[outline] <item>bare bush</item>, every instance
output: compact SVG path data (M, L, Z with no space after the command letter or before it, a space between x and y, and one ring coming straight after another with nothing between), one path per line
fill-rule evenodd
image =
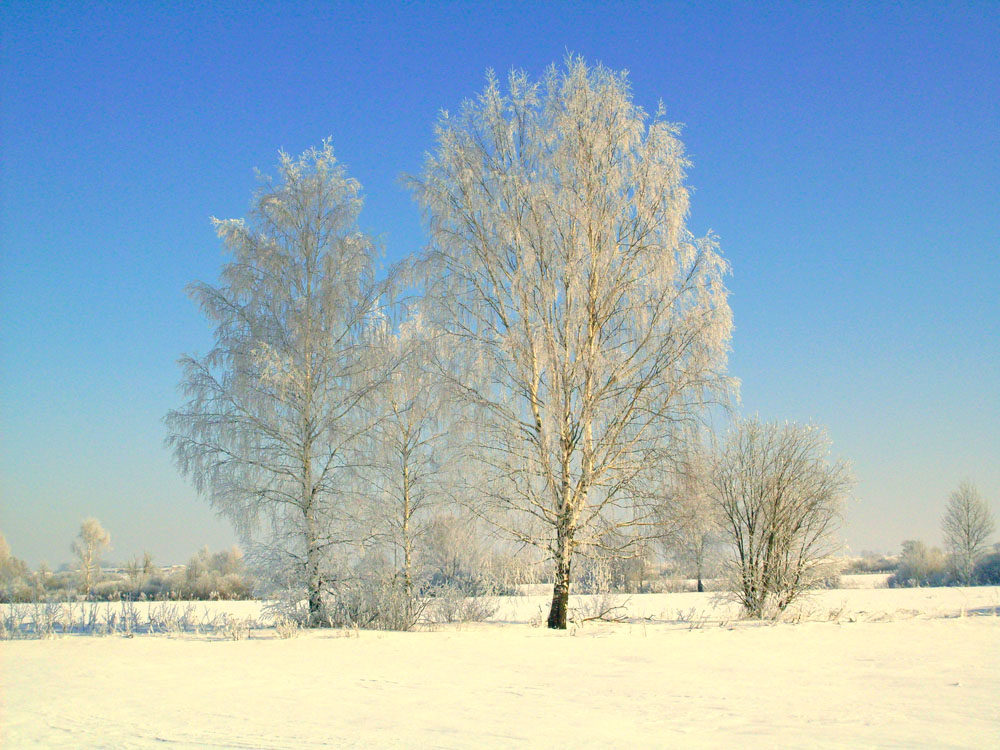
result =
M499 598L487 588L483 589L476 595L471 596L461 589L451 586L444 586L430 591L426 602L425 619L431 623L450 623L481 622L487 620L495 614L499 608Z
M933 547L928 547L924 542L917 540L907 540L902 543L902 552L896 568L896 572L888 579L888 586L893 587L936 586L945 585L948 581L948 572L947 559L940 549Z
M347 581L341 581L324 601L324 614L332 627L400 631L412 630L420 620L425 604L424 600L416 597L408 587L403 577L391 573L383 574L370 570Z
M228 615L223 615L221 628L219 628L224 636L230 640L236 641L249 639L254 623L253 618L245 618L235 617Z
M276 633L281 639L290 639L298 636L301 628L298 620L285 616L277 616L273 622L273 626Z
M729 570L730 589L749 617L775 617L806 590L816 587L829 573L829 559L834 550L830 536L839 518L842 502L853 482L845 464L827 462L829 440L821 429L810 426L768 423L750 419L737 421L715 463L711 488L723 520L725 532L732 553Z

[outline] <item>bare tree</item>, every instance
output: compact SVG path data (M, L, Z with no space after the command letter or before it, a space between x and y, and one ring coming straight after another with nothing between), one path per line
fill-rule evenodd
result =
M711 467L709 457L694 440L689 455L672 471L664 494L662 546L668 555L695 572L698 592L704 592L704 576L721 539L721 530L716 507L711 495Z
M766 423L755 418L737 421L717 459L712 478L712 493L723 519L725 535L732 552L732 586L748 617L772 616L784 610L792 601L817 583L825 562L833 550L831 536L852 481L846 464L828 462L829 441L822 429L812 426Z
M986 542L995 529L995 523L988 506L974 485L966 481L961 483L958 489L950 495L945 515L942 520L942 530L947 550L950 554L952 565L960 583L967 585L972 583L975 566L978 559L986 549Z
M100 571L100 557L103 551L110 547L111 540L110 535L95 518L87 518L82 522L80 531L72 546L72 551L79 561L81 586L85 594L89 598Z
M370 470L366 476L370 498L369 508L373 542L388 549L395 573L401 575L404 592L409 600L413 598L415 571L421 542L428 532L435 508L440 508L449 498L449 471L452 467L454 414L446 400L442 380L430 369L435 339L418 314L394 326L387 315L378 343L387 367L385 380L372 394L372 430L369 437Z
M220 285L194 283L189 292L216 326L214 347L206 356L181 358L186 405L165 417L177 463L218 511L231 519L247 543L307 591L310 622L320 623L324 587L330 584L329 558L338 544L354 540L351 522L352 471L360 462L356 440L368 427L359 407L376 383L367 362L371 321L384 285L375 282L376 248L355 224L362 204L361 188L335 159L329 141L295 159L281 152L277 181L263 177L249 219L212 220L232 259L222 270Z
M545 549L554 562L555 576L549 627L566 628L573 555L579 548L630 553L639 530L655 526L654 487L663 455L674 448L680 426L699 418L706 401L723 396L732 385L723 374L732 320L722 279L728 268L711 237L696 240L685 228L689 197L684 184L685 157L676 126L664 121L662 107L652 119L633 102L627 76L571 57L562 71L552 66L539 84L530 82L525 73L512 72L506 94L490 72L482 95L463 104L457 118L443 113L437 127L438 147L413 185L427 217L433 243L426 254L428 313L466 355L468 365L454 376L461 398L481 409L482 424L470 449L477 464L475 488L493 507L494 518L514 539Z

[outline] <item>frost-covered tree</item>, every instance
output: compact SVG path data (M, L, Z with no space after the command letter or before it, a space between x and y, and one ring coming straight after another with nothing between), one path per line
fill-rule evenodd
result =
M428 532L435 508L440 508L449 498L454 439L457 422L454 406L446 400L443 380L431 368L432 361L442 359L432 351L439 342L419 315L412 315L396 326L387 315L376 345L386 364L386 377L373 393L371 401L373 428L369 435L369 470L366 475L369 498L369 516L373 540L391 559L394 571L400 578L406 598L412 599L421 543Z
M683 180L687 164L676 126L665 121L661 107L652 118L633 102L627 75L571 57L562 70L552 66L538 84L519 71L511 74L506 93L491 73L484 91L453 116L444 112L436 128L437 147L413 185L426 216L432 240L426 255L428 312L468 363L454 380L462 399L480 408L481 424L473 450L475 490L493 505L494 520L516 539L543 548L554 560L555 576L549 627L566 628L573 556L580 549L627 554L638 530L654 527L659 466L685 424L698 419L706 402L724 394L732 385L723 374L732 320L722 279L728 269L712 238L695 239L685 227L689 196Z
M331 584L330 560L338 544L355 541L353 471L358 464L357 438L369 428L360 406L376 384L369 360L371 323L384 285L375 281L377 253L372 240L358 230L357 220L362 204L361 187L336 160L329 142L296 158L281 152L277 180L263 177L248 219L212 220L230 256L218 285L197 282L189 291L216 327L214 347L203 357L182 357L184 406L165 417L177 463L218 511L232 520L248 545L307 591L310 622L320 623L324 588Z
M692 447L688 455L671 471L665 492L663 512L663 532L661 541L668 556L695 572L698 592L704 592L704 576L716 553L722 535L716 506L711 497L711 459L696 441L691 441Z
M29 598L32 587L32 576L26 563L12 555L8 544L4 536L0 532L0 602L6 602L17 601ZM40 571L39 576L43 577Z
M806 590L816 585L833 549L831 535L840 516L841 506L853 482L845 463L828 461L829 439L819 427L761 422L753 418L736 422L716 460L712 478L712 493L721 516L725 537L732 554L731 585L747 616L761 618L779 613Z
M958 489L950 495L945 515L942 520L942 529L946 548L950 554L952 566L960 583L967 585L972 583L977 560L986 549L986 542L995 529L995 523L988 506L981 497L976 487L968 482L962 482Z
M95 518L87 518L82 523L77 537L73 542L71 549L79 562L79 569L81 588L87 597L89 597L100 573L100 555L112 544L110 535Z

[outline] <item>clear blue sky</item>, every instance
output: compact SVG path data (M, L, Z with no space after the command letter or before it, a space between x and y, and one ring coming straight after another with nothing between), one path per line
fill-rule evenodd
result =
M0 1L0 243L0 528L18 557L60 563L83 517L96 515L113 535L115 560L149 549L160 563L183 561L200 545L229 545L235 537L177 474L163 446L162 414L179 403L177 356L207 349L211 331L182 290L190 280L214 280L223 256L208 216L242 217L250 204L254 166L272 172L279 147L296 154L330 135L340 158L366 188L365 228L382 236L389 260L415 252L425 241L417 208L397 178L419 170L437 112L481 90L486 69L524 68L536 75L570 50L631 74L636 100L650 110L662 98L693 159L691 230L717 232L735 273L729 278L736 324L730 372L742 379L743 409L770 418L817 421L828 426L838 454L852 461L859 481L842 534L853 549L894 550L907 537L939 543L938 521L948 493L967 477L1000 508L1000 3L625 3L398 4L9 2Z

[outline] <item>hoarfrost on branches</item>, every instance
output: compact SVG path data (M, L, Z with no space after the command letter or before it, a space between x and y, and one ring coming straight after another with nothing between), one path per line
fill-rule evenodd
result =
M831 534L836 527L845 497L853 483L846 464L828 461L830 441L822 428L806 425L768 423L753 418L736 421L714 464L711 492L721 514L725 537L730 549L730 578L732 590L748 616L759 618L777 615L824 577L824 566L834 549Z
M361 187L336 160L329 142L296 158L281 152L277 180L263 177L248 219L212 220L230 256L218 285L195 283L189 292L216 327L214 346L204 357L182 357L184 405L166 416L176 462L217 510L229 518L261 557L307 591L310 622L321 620L323 592L335 575L332 559L339 546L356 541L354 477L359 462L358 439L368 428L359 408L377 384L369 364L371 325L384 284L375 282L376 247L356 226L362 203Z
M633 102L627 75L569 57L564 69L550 68L538 84L519 71L511 74L506 93L491 73L484 91L453 116L443 113L437 127L437 147L413 185L426 214L432 241L424 259L428 280L428 313L469 363L453 380L465 402L478 406L482 423L472 453L477 463L474 488L494 507L494 517L515 539L544 548L555 563L555 580L548 626L565 629L573 555L581 549L628 554L644 530L657 526L659 476L688 426L700 418L708 402L724 400L734 386L724 373L732 320L722 279L728 270L713 237L696 238L684 227L689 205L684 175L687 164L676 126L665 120L662 107L651 117Z
M387 308L376 345L386 365L385 378L372 394L372 428L366 450L370 457L369 468L365 475L369 501L369 519L373 541L379 553L390 558L393 574L399 578L405 597L411 604L418 584L422 556L435 514L451 502L452 473L455 468L454 438L459 427L456 409L447 401L443 381L431 367L432 361L440 361L444 354L433 350L441 344L439 338L427 327L419 314L413 314L395 325L390 314L403 308L397 305Z
M77 538L73 541L72 550L80 565L81 590L89 598L100 573L100 557L103 551L110 547L111 543L110 535L95 518L87 518L82 523Z

